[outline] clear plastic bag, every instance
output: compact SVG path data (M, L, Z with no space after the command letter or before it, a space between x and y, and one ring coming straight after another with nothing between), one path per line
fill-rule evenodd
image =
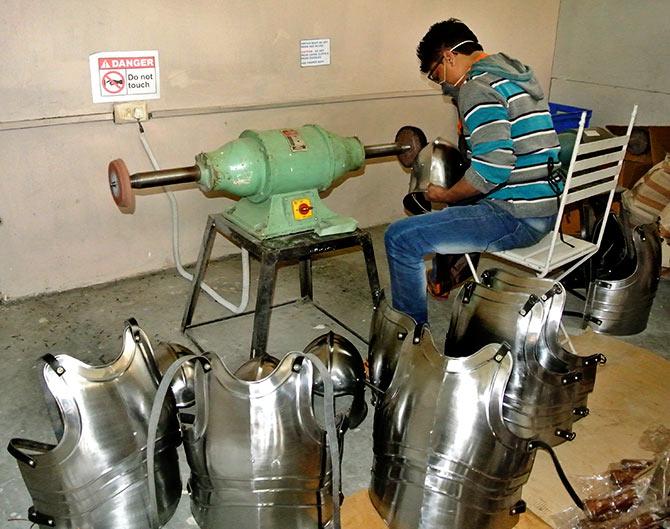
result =
M557 529L670 529L670 430L662 425L644 432L640 441L640 447L655 453L655 457L648 459L625 459L611 464L607 470L601 474L574 479L574 485L583 499L584 509L570 508L554 517Z

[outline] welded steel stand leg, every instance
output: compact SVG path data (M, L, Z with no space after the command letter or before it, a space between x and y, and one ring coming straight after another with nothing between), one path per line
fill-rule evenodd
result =
M299 267L300 289L300 294L302 298L313 299L312 269L312 262L310 257L307 257L300 260Z
M250 358L259 356L266 352L267 347L270 319L270 315L275 283L276 273L276 268L278 261L278 256L274 254L265 254L262 256L260 269L256 303L253 324L253 328Z
M373 303L375 303L378 297L380 290L380 285L372 241L369 233L365 232L360 236L360 244L365 259L366 267Z
M192 320L195 308L200 292L202 283L208 264L211 254L216 234L216 225L213 217L209 216L206 224L195 272L193 276L190 296L181 323L181 332L183 333L190 324Z

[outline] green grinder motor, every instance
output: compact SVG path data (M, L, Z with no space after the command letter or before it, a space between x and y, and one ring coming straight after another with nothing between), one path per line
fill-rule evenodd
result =
M319 196L319 192L328 189L337 179L364 166L366 159L396 155L404 166L409 167L420 150L425 144L425 137L418 128L404 127L399 130L394 143L364 147L356 137L341 137L315 125L306 125L295 129L280 129L261 131L246 130L236 139L211 152L198 154L194 166L130 174L123 160L117 159L109 164L108 173L110 189L117 206L124 212L133 212L135 205L134 190L195 181L203 192L224 192L241 198L222 214L246 231L261 239L312 230L321 236L353 231L358 226L354 219L338 215L327 208Z

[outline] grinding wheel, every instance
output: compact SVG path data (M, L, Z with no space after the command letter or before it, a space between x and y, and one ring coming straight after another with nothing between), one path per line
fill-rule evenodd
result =
M426 146L428 142L426 137L422 130L413 126L403 126L397 131L395 138L395 142L400 145L409 145L409 150L398 155L398 160L404 167L409 168L411 167L422 148Z
M135 206L135 196L131 186L130 175L125 162L121 159L115 159L109 163L108 170L108 176L110 189L113 199L121 211L125 213L130 213L134 212Z

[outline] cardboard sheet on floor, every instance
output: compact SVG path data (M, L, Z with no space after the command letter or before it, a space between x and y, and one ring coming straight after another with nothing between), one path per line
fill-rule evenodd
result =
M638 443L644 430L662 425L670 428L670 413L667 406L670 401L670 362L651 352L610 337L588 332L573 339L574 347L583 355L601 352L607 356L607 363L599 367L594 392L590 395L588 405L591 411L589 416L575 424L576 439L556 448L556 452L568 477L593 475L605 472L609 464L625 458L651 458L654 454L641 448ZM557 477L550 459L546 453L539 452L530 479L522 492L530 510L553 527L552 516L573 505Z
M369 498L367 490L361 490L345 499L342 510L342 529L388 529L386 525L373 506ZM519 523L515 527L515 529L547 529L550 527L532 513L526 513L521 515Z
M590 416L575 424L576 440L557 447L556 451L569 477L602 473L610 463L626 458L651 458L653 454L641 448L638 444L643 431L663 424L670 428L670 414L668 410L670 395L670 362L646 350L607 336L599 335L590 331L572 339L580 354L585 355L601 352L607 356L608 362L599 368L595 389L589 399ZM530 479L524 489L523 497L531 511L522 515L516 529L547 529L553 526L552 516L573 505L558 479L548 454L539 452ZM343 506L342 519L344 529L386 529L385 525L370 502L367 490L362 490L346 498Z

